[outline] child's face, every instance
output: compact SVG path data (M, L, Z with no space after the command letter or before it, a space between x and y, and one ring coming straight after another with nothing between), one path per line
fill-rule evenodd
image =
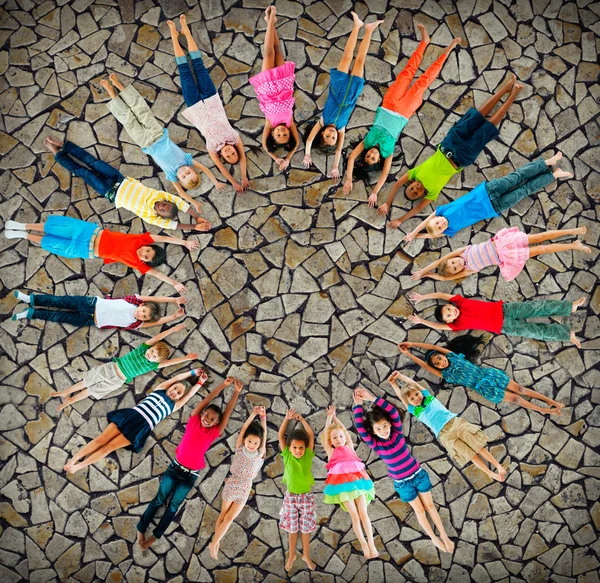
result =
M253 452L258 450L261 444L261 438L255 435L248 435L244 440L244 446L249 452Z
M336 146L338 138L338 133L336 128L332 126L326 126L322 131L322 141L324 145L329 146Z
M441 216L436 216L428 221L428 231L433 235L439 235L443 233L448 227L448 221L445 217Z
M274 140L276 144L280 145L284 145L288 143L290 139L290 131L288 127L284 125L279 125L272 129L272 135Z
M236 148L232 145L228 144L221 149L220 154L227 163L232 164L236 164L239 160L239 155Z
M455 321L460 315L460 310L455 306L451 304L447 304L442 307L442 318L445 323L451 323Z
M174 204L168 201L159 201L155 203L154 208L155 212L162 218L172 218L175 207L176 208Z
M197 187L199 183L199 177L196 171L193 167L189 166L180 166L177 171L177 176L178 180L183 187L187 189L191 189Z
M391 429L391 425L385 418L376 422L372 425L375 435L380 438L385 440L390 437Z
M365 152L364 159L365 163L370 166L378 163L380 159L380 151L376 148L371 148Z
M423 400L423 395L421 391L413 390L408 396L408 400L409 404L415 407L421 405L421 404Z
M168 388L166 392L167 396L173 401L176 401L182 397L185 393L185 386L181 383L176 383Z
M419 199L423 197L425 193L424 187L422 183L418 181L414 181L405 188L405 194L406 198L412 201Z
M298 440L292 440L289 446L289 450L294 457L298 459L302 458L306 450L306 445L304 441Z
M151 362L160 362L160 357L158 351L155 347L150 347L145 353L145 358Z
M454 257L447 260L446 265L446 270L449 275L454 275L459 273L465 269L465 260L461 257Z
M435 368L440 369L446 369L449 365L448 358L447 360L446 356L440 353L435 353L431 358L431 363Z
M209 428L215 426L219 423L220 417L217 412L212 409L205 409L202 413L200 419L202 427Z
M137 320L145 322L146 321L150 321L151 317L151 311L149 307L144 304L139 305L134 312L134 316Z
M330 434L330 442L333 448L340 447L346 445L346 437L345 432L340 429L334 429Z
M145 263L149 263L154 257L156 253L154 249L150 246L141 246L136 252L139 259Z

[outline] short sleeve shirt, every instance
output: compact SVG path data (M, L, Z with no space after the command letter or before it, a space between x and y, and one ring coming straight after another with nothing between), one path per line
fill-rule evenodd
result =
M162 136L150 146L146 148L142 148L142 151L152 157L158 166L165 172L167 180L173 182L177 182L177 170L182 166L193 166L193 158L191 154L186 153L169 138L167 129L165 128Z
M287 447L279 454L283 457L284 463L284 470L283 483L286 484L288 492L292 494L302 494L309 493L314 482L314 478L312 472L312 464L314 456L314 452L307 448L303 456L299 459L293 456Z
M150 347L149 344L143 344L122 357L116 358L114 360L121 371L126 377L127 382L131 382L136 377L158 369L159 363L150 361L146 358L145 353Z
M180 443L176 449L176 458L178 462L185 467L192 470L202 470L205 466L205 454L214 441L220 436L220 432L218 424L209 428L202 426L200 413L190 417L186 425L185 431Z
M435 153L422 163L409 171L408 176L411 181L418 181L422 183L427 192L425 199L435 201L451 177L460 172L460 168L455 168L438 148Z
M408 411L432 430L437 437L444 426L457 415L451 412L434 396L430 394L427 390L422 390L423 399L421 405L415 407L412 405L408 405Z
M120 262L125 264L139 271L144 274L148 272L152 267L140 259L137 254L137 250L143 246L148 246L154 243L150 233L145 233L137 235L114 232L106 229L101 232L101 237L98 252L99 256L104 259L105 264Z
M502 300L493 302L477 300L467 299L460 295L455 295L449 300L461 311L459 316L454 322L446 324L454 331L467 330L483 330L497 334L501 333L504 320Z

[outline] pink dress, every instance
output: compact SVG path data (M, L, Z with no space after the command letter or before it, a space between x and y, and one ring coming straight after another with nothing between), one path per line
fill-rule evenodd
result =
M478 244L468 246L462 254L465 261L465 269L472 271L478 271L492 265L499 265L502 277L507 281L511 281L519 275L530 256L528 237L516 227L502 229L488 241Z
M295 68L295 62L286 61L283 65L262 72L250 78L249 82L253 85L259 102L259 107L273 127L283 124L290 128L293 117L293 108L295 101L293 96L295 76L294 72Z

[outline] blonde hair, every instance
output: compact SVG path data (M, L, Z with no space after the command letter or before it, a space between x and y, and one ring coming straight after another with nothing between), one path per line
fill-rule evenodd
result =
M437 270L440 275L445 276L450 275L448 271L448 262L449 261L445 260L443 262L439 264Z
M195 179L194 176L184 180L179 179L179 183L187 190L194 189L200 185L200 177L194 168L192 169L195 175Z
M164 342L157 342L154 346L157 352L159 362L167 359L171 355L171 351L168 345Z
M418 392L422 392L420 387L414 383L407 383L401 388L400 393L400 397L402 401L407 401L411 394L416 391Z
M345 433L348 447L353 448L353 444L352 440L351 435L343 424L338 420L334 422L320 434L319 439L323 447L327 450L327 448L332 448L331 441L330 437L332 432L336 430L340 430Z

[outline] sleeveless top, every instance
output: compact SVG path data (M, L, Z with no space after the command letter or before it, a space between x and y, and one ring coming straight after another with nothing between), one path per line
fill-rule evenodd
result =
M165 390L155 390L132 409L141 415L152 429L165 418L173 412L175 404L167 395Z

